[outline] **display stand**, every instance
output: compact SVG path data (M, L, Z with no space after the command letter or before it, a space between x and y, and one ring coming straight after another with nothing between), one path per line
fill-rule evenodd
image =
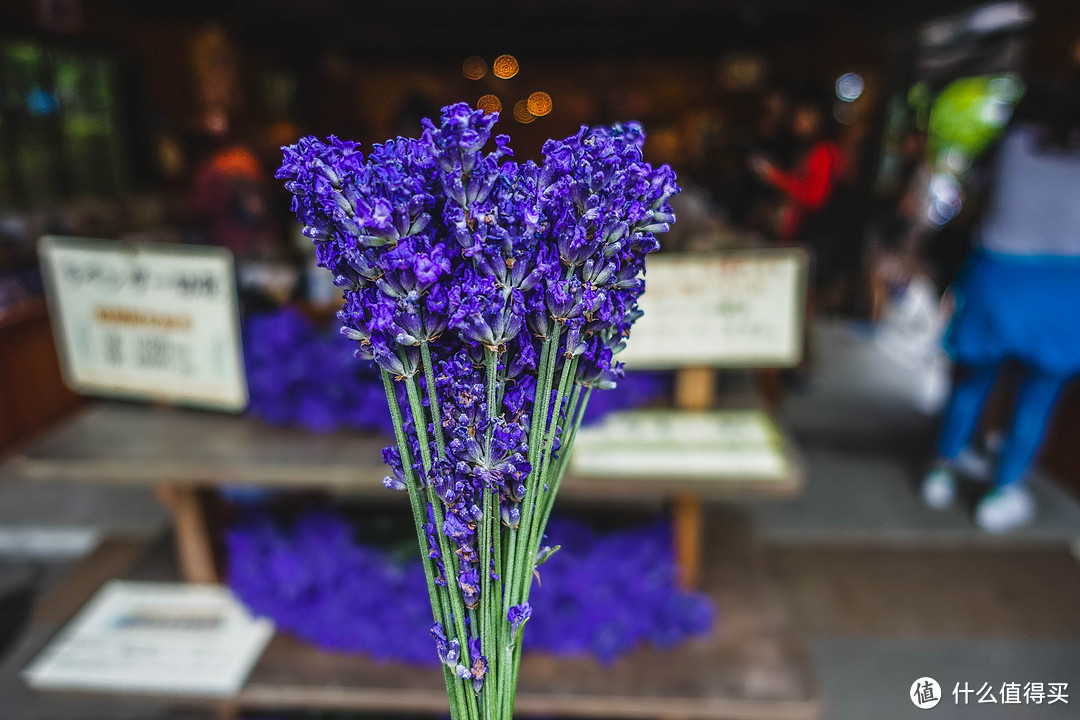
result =
M707 635L670 649L639 648L606 666L589 657L569 658L529 652L523 661L515 715L545 717L656 718L675 720L815 720L821 708L811 668L792 627L785 603L768 570L765 553L745 515L732 509L718 508L707 511L706 538L710 550L702 567L701 586L721 607L721 619ZM115 578L161 581L169 578L166 549L122 539L110 539L81 563L35 610L33 623L0 671L0 697L21 696L15 708L6 707L5 720L60 716L74 720L110 717L109 702L173 704L210 711L224 719L263 712L316 711L446 714L446 698L441 676L436 669L374 661L364 656L325 652L285 635L276 635L238 694L224 699L196 693L182 696L50 691L27 697L27 691L13 689L21 680L14 676L34 658L108 579Z

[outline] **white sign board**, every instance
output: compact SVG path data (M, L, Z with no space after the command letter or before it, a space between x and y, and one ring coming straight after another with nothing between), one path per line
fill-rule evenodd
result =
M29 685L37 689L113 691L225 697L236 694L274 632L270 620L253 618L226 587L211 585L111 581L102 588L23 673Z
M803 333L807 264L805 252L791 247L763 250L742 250L703 255L671 254L652 257L647 263L646 290L639 303L644 315L634 324L626 349L617 357L631 369L694 367L790 367L800 363L803 351Z
M793 470L781 434L768 414L759 410L735 410L697 413L662 410L613 412L596 425L579 428L568 468L572 475L582 477L610 477L661 480L665 479L714 481L739 480L785 481L791 478Z
M120 396L241 411L247 404L247 393L241 348L235 277L231 253L223 249L199 246L45 237L39 245L51 313L65 379L73 390L83 394Z

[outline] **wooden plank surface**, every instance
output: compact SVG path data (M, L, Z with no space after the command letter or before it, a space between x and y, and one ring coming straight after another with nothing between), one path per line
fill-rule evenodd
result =
M100 483L193 485L242 484L276 487L319 489L387 497L380 480L387 474L379 453L389 440L380 436L341 432L321 435L290 428L274 428L252 418L193 410L104 401L90 406L7 462L3 471L31 479ZM679 493L692 492L706 500L745 495L789 495L801 487L801 473L775 481L725 479L701 480L566 477L559 497L585 499L667 499Z
M705 534L708 551L701 584L718 605L718 621L709 635L669 649L642 648L605 666L589 658L564 658L529 653L523 662L517 709L519 716L637 718L685 718L689 720L815 720L819 711L819 700L809 664L792 629L788 610L769 573L764 552L744 515L724 508L707 514ZM224 703L208 698L183 698L183 703L200 702L226 712L303 709L385 712L446 712L447 704L440 674L434 669L376 662L363 656L324 652L288 636L278 634L264 653L241 692ZM151 576L159 580L159 563L150 558ZM144 572L137 569L129 577L140 579Z

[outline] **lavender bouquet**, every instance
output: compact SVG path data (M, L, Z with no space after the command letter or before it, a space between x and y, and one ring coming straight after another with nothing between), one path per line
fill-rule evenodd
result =
M615 358L640 312L637 302L644 289L645 256L659 247L655 234L667 231L674 218L667 200L679 190L669 166L653 167L642 160L643 131L637 123L582 130L565 140L545 142L543 163L502 161L510 152L507 135L495 136L493 149L485 153L497 116L459 104L443 108L440 126L426 120L421 139L398 138L373 147L366 160L354 142L309 137L286 149L278 174L294 197L293 210L316 246L318 259L343 290L342 332L379 366L397 441L382 454L393 472L384 484L409 493L435 623L431 629L455 720L512 717L524 623L530 618L529 592L536 569L557 549L540 545L584 409L593 390L613 387L622 370Z

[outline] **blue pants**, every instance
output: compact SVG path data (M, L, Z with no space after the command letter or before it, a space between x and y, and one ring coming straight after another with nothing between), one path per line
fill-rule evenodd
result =
M995 488L1002 488L1023 480L1038 451L1055 404L1068 376L1051 375L1035 370L1029 370L1017 397L1012 425L1002 452L995 479ZM969 368L969 373L954 386L946 413L938 447L939 458L953 461L970 442L978 426L984 404L997 376L1000 364L993 364Z

